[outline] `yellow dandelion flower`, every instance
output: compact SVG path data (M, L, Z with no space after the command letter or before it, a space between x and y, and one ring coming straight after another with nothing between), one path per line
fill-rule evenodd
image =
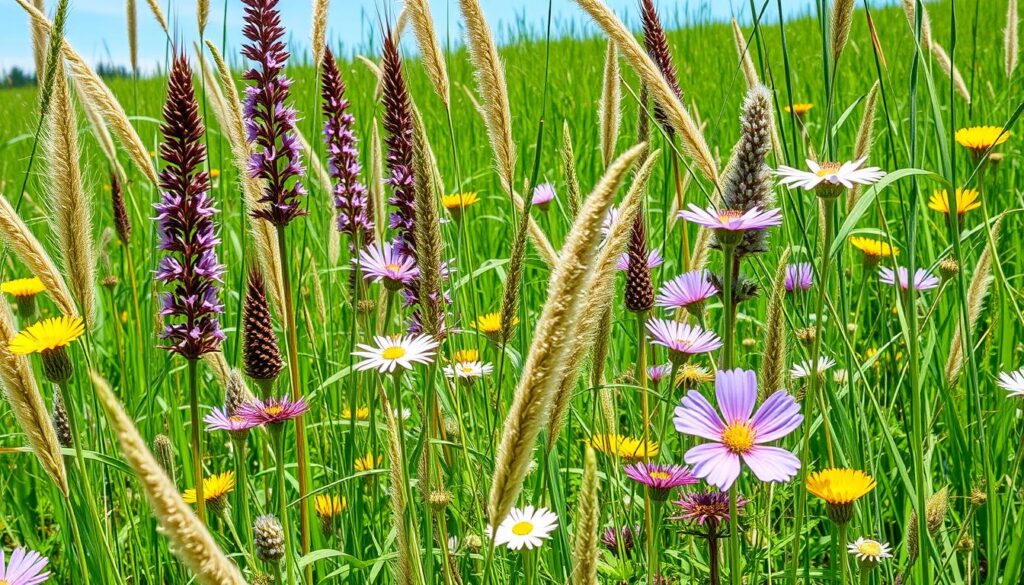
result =
M978 190L974 189L957 188L955 196L956 204L956 211L957 215L963 215L967 212L981 207ZM933 210L948 215L950 215L948 190L935 190L929 200L928 207Z
M480 200L476 192L467 192L465 193L458 193L447 195L442 197L442 204L444 208L453 213L458 213L467 208L479 202Z
M452 362L459 363L474 362L479 361L479 351L475 349L463 349L455 352L452 358Z
M798 117L802 117L808 113L815 105L811 103L794 103L791 107L788 105L783 108L786 113L792 113Z
M315 513L321 518L330 518L339 515L347 509L347 502L345 498L337 495L316 495L314 502Z
M500 312L492 312L478 317L475 324L476 329L482 333L494 339L500 335L502 327L501 315ZM519 318L513 318L513 325L519 324Z
M377 456L375 460L372 453L367 453L365 456L356 458L354 465L355 470L358 472L364 472L371 471L379 467L382 462L382 456Z
M706 383L714 380L715 376L705 367L688 363L681 366L676 376L676 387L681 386L685 388L692 388L700 384Z
M641 438L639 439L617 434L603 434L591 437L588 442L591 447L606 454L629 460L636 460L652 458L657 456L659 452L659 445L655 441L648 442Z
M63 316L58 318L49 318L34 324L17 334L9 343L9 348L12 353L20 355L27 355L35 353L42 353L65 347L74 341L84 333L84 324L80 317Z
M209 175L211 179L216 179L220 177L221 173L220 169L216 168L211 168L209 172Z
M30 278L24 278L7 281L0 284L0 292L5 293L17 298L34 296L46 290L45 286L39 278L32 277Z
M873 490L876 484L875 480L863 471L845 468L829 468L810 475L805 482L808 492L825 501L829 518L838 524L848 523L852 515L852 504Z
M361 421L369 420L369 408L365 406L356 407L355 414L355 419ZM341 418L344 420L348 420L352 419L352 412L349 407L343 408Z
M226 495L235 489L235 474L231 471L220 474L215 474L203 480L203 499L209 505L223 504L226 499ZM193 487L184 491L182 496L185 503L191 504L195 504L197 500L196 491Z
M961 128L956 132L955 137L957 143L971 151L976 156L983 154L993 147L1004 143L1009 139L1011 132L1002 130L1003 128L995 126L980 126L976 127Z
M899 254L899 250L884 241L863 237L853 236L848 239L851 244L865 255L878 259L885 257L895 256Z

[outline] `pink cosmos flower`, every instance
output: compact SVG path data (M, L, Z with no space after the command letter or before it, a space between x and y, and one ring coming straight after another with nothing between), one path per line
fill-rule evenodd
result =
M237 414L232 415L228 413L227 408L226 407L216 408L203 419L207 424L206 430L209 432L221 430L231 433L241 433L259 425L253 420Z
M693 306L697 306L717 294L720 290L710 281L710 275L707 270L694 270L677 276L663 285L656 299L656 306L678 309Z
M710 352L720 348L722 344L721 339L713 332L704 330L698 326L693 326L675 321L653 318L648 321L647 329L652 337L652 343L668 348L671 356L676 358Z
M722 231L737 231L758 230L780 225L782 220L780 209L763 210L759 207L755 207L745 212L734 210L718 210L714 208L702 209L691 203L687 210L679 212L679 217L710 229Z
M50 572L43 572L49 560L37 552L28 550L24 548L17 548L11 553L10 562L6 563L5 554L0 548L0 583L7 585L38 585L48 580Z
M364 278L373 282L382 282L384 286L390 290L398 290L413 283L419 275L418 269L415 264L415 259L400 253L391 243L386 243L382 246L372 245L359 252L359 257L352 259L353 264L358 265L363 274Z
M892 269L885 267L879 268L879 274L881 282L891 285L896 285L898 280L898 286L903 290L908 290L912 284L909 281L909 270L905 267L898 267L895 273ZM915 271L912 285L915 290L926 290L933 289L939 286L940 280L925 269L920 268Z
M721 417L703 395L696 391L689 391L675 410L674 425L678 432L704 438L712 442L692 447L684 456L686 463L692 466L695 475L724 491L729 489L741 472L741 457L757 478L766 482L781 482L791 480L802 464L794 454L784 449L764 445L787 435L798 427L803 420L799 405L790 394L780 390L771 395L754 414L757 392L756 374L749 370L718 371L715 382L717 401L722 413Z

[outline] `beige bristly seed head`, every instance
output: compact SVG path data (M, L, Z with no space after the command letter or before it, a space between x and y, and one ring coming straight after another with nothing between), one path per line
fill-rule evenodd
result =
M734 36L734 40L740 60L740 65L746 81L748 90L761 84L760 83L759 76L752 60L746 39L735 17L732 21L732 27Z
M593 448L587 446L584 455L583 473L577 507L578 513L575 528L575 541L573 547L573 585L597 585L598 553L598 526L600 519L600 503L598 499L599 483L596 458Z
M968 87L959 70L952 62L951 58L943 47L938 43L933 41L931 44L931 51L936 61L945 74L952 79L954 88L969 105L972 100Z
M133 72L138 72L138 52L137 29L137 9L135 0L126 0L126 10L127 32L129 46L131 67Z
M112 137L106 124L101 115L88 100L80 100L80 103L95 137L104 155L118 177L123 183L127 184L127 176L117 157L117 151Z
M62 43L62 50L82 100L90 101L119 139L127 154L153 185L158 185L157 174L144 143L130 123L128 117L120 103L114 96L110 89L65 39ZM15 0L27 12L35 23L49 31L51 27L51 23L44 14L24 0Z
M967 325L968 337L972 340L983 309L985 300L989 293L993 279L993 259L997 250L1001 228L1002 216L996 219L987 237L985 247L976 265L967 292ZM951 345L945 369L945 375L948 386L952 387L957 383L963 366L964 346L964 339L962 327L958 322Z
M414 111L413 120L413 167L415 182L414 196L416 213L415 234L417 261L420 276L418 296L422 310L421 322L424 332L436 338L440 337L440 327L444 316L441 272L443 259L443 248L438 204L439 196L433 161L434 157L423 123L418 111Z
M371 125L371 132L368 182L367 186L372 204L375 234L378 242L382 241L384 234L384 228L387 224L386 212L387 208L386 193L384 181L384 158L378 120L374 118Z
M605 168L611 163L615 153L615 147L618 136L621 117L621 90L619 74L618 56L614 42L609 41L607 48L603 78L602 92L599 106L600 128L600 144L603 164Z
M869 157L873 141L873 131L876 114L878 93L881 85L876 81L873 85L866 99L864 111L856 140L853 161ZM861 185L856 184L847 194L847 212L851 211L859 198Z
M251 148L246 138L240 98L231 72L216 46L207 39L206 45L216 66L220 82L218 86L224 97L224 105L222 114L228 119L219 121L229 141L248 210L257 207L262 185L249 175L248 170ZM261 265L263 274L267 282L267 288L278 315L284 314L284 293L280 255L276 230L266 219L252 217L251 213L245 212L253 237L256 256ZM215 116L219 109L214 108Z
M66 473L59 443L43 398L36 383L28 357L11 353L6 342L13 338L18 332L7 301L3 299L0 303L0 337L3 341L0 345L0 376L7 400L18 424L25 435L28 443L43 468L64 495L69 494Z
M437 37L428 1L424 0L406 0L405 6L410 15L421 56L425 68L435 90L447 109L450 104L450 95L449 80L443 52Z
M156 20L165 33L165 34L169 36L169 30L166 18L157 0L146 0Z
M719 177L717 167L701 131L679 98L669 86L655 64L630 31L601 0L575 0L607 34L647 86L653 99L661 106L673 128L680 134L684 148L700 170L711 183L717 185Z
M78 311L64 278L44 248L14 209L6 197L0 195L0 236L9 245L21 262L25 264L33 274L43 282L51 298L64 315L79 315Z
M32 44L35 69L37 79L41 80L45 78L46 57L48 38L48 29L33 19L30 23ZM45 13L45 0L33 0L35 8L41 13Z
M315 66L318 67L322 65L325 53L326 41L326 33L329 10L329 0L313 0L312 11L311 38L311 46Z
M778 261L778 266L773 280L764 327L765 340L759 388L759 394L762 399L784 387L786 373L787 351L785 303L786 291L785 286L787 262L790 256L790 249L786 247Z
M164 535L168 538L171 550L195 576L198 583L205 585L246 585L245 581L236 565L225 556L201 521L184 501L175 486L149 450L139 432L105 380L94 371L90 375L99 401L105 412L112 431L117 437L124 460L133 470L149 502L152 511Z
M569 410L572 394L587 357L593 347L595 366L603 358L598 355L598 344L607 342L607 332L602 330L602 324L612 305L615 293L617 267L619 259L632 232L632 226L646 196L648 183L656 162L660 156L660 151L653 151L635 173L630 188L619 209L619 214L608 235L596 261L594 271L585 288L588 292L583 308L579 316L576 333L571 343L571 348L566 359L564 373L559 381L548 422L549 429L547 447L552 448L559 435Z
M1007 79L1011 78L1016 68L1019 55L1019 29L1018 4L1017 0L1009 0L1007 10L1006 27L1004 31L1004 69Z
M492 526L499 526L521 493L539 433L548 420L550 404L560 378L564 375L564 359L576 329L580 303L594 263L601 235L601 226L621 182L646 145L641 143L620 156L610 167L586 201L567 238L560 261L551 276L545 303L523 368L523 372L504 423L496 459L488 506L488 517Z
M95 316L95 259L93 246L90 203L83 187L79 161L78 133L75 111L62 62L55 68L53 99L47 123L46 148L49 200L51 210L50 223L58 241L65 270L68 275L72 291L87 325L91 325Z
M579 181L577 173L573 145L569 126L567 121L563 121L562 145L561 154L566 186L566 199L568 204L570 221L574 220L582 203L581 198Z
M834 0L832 11L831 24L831 47L833 64L838 63L848 40L852 24L853 16L853 12L856 4L855 0Z
M209 0L197 0L197 24L200 37L203 37L208 20L210 9L210 5Z

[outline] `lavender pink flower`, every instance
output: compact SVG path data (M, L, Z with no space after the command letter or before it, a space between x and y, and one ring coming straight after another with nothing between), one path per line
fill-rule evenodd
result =
M217 431L226 431L233 434L238 433L243 433L259 425L253 419L242 416L238 414L231 414L226 407L215 408L215 409L204 418L204 422L207 424L206 429L208 432Z
M707 525L714 529L730 520L729 511L729 497L727 493L716 489L705 489L692 492L684 493L674 504L680 508L679 515L671 517L672 520L682 520L689 521L702 526ZM737 508L740 512L747 502L742 496L737 495Z
M651 336L653 343L667 348L672 359L686 358L692 355L711 352L721 347L723 341L713 332L704 330L700 327L664 319L652 318L647 322L647 329Z
M702 209L691 203L687 210L679 212L679 217L715 231L740 232L751 230L759 230L781 225L782 221L780 209L763 210L757 206L745 212L730 210L719 210L714 208Z
M657 501L664 501L672 490L680 486L695 484L698 480L689 468L677 465L651 464L640 462L624 466L624 471L628 477L648 488L651 497Z
M2 548L0 548L0 583L7 585L38 585L45 582L50 576L50 572L43 572L49 560L36 552L20 547L14 549L11 554L9 563L7 562Z
M556 198L556 192L554 186L550 183L544 183L535 187L532 196L532 205L537 207L543 211L546 211L549 205Z
M787 265L784 285L787 292L796 292L809 290L812 286L813 282L813 271L812 266L808 263L798 263Z
M712 283L708 270L696 270L681 274L663 285L656 299L657 306L675 309L699 306L708 299L718 294L718 288Z
M739 476L741 469L741 458L759 480L767 482L781 482L790 480L800 468L801 463L797 457L787 450L765 445L787 435L800 426L803 420L799 405L791 395L781 390L771 395L754 414L754 407L757 396L757 379L754 371L736 369L717 373L715 383L717 400L722 416L712 406L703 395L696 391L689 391L675 410L674 425L678 432L703 438L711 442L691 448L684 456L686 463L692 466L694 474L722 490L728 490Z
M915 271L912 284L909 277L909 270L905 267L898 267L895 273L892 269L885 267L879 268L879 274L881 282L891 285L898 285L901 290L908 290L912 285L915 290L927 290L937 288L940 283L939 279L926 270L920 268Z
M664 264L664 259L659 250L653 249L648 252L646 265L649 270L656 268ZM629 267L629 253L623 253L620 257L617 263L617 269L620 271L627 271Z
M154 278L171 288L163 296L161 314L168 320L162 337L171 343L164 348L190 359L199 359L203 354L216 351L225 337L219 326L217 315L224 312L218 298L218 286L225 268L217 261L216 246L219 242L212 218L216 212L209 195L210 184L207 173L201 170L206 158L206 150L202 139L205 129L199 114L192 81L192 72L184 56L174 60L169 77L168 96L163 110L164 122L160 127L165 141L160 145L161 156L167 164L160 173L161 200L154 205L158 225L159 247L165 254L159 264Z
M602 544L615 556L622 556L626 558L630 558L638 540L641 534L641 528L638 524L634 526L624 525L617 529L614 527L609 527L604 530L602 536Z
M274 425L280 424L296 418L306 412L310 408L303 398L293 401L286 397L277 398L271 397L266 399L244 404L239 407L236 414L250 422L253 426Z
M243 47L242 53L246 58L256 62L256 66L245 72L243 78L254 83L246 88L243 113L248 141L254 145L248 171L251 177L262 179L264 186L259 202L265 206L252 210L253 216L265 219L277 226L287 225L295 218L306 213L300 206L300 200L307 192L299 179L303 173L298 142L295 135L296 111L287 104L292 82L282 73L289 54L283 39L284 33L277 8L278 0L242 0L245 7L243 33L248 42Z
M648 367L647 373L649 379L652 383L657 384L670 376L673 368L671 364L661 364Z
M327 47L322 68L322 107L325 119L324 135L327 148L328 170L335 183L333 190L334 202L337 212L337 230L350 236L350 250L356 249L357 242L369 243L373 236L373 225L368 192L359 177L361 169L354 130L354 117L349 111L349 103L345 96L346 87L332 52Z
M394 291L409 286L417 280L419 273L414 259L399 253L391 243L385 243L381 245L371 245L360 251L358 258L352 259L353 264L357 265L365 278L373 282L381 282L387 288Z

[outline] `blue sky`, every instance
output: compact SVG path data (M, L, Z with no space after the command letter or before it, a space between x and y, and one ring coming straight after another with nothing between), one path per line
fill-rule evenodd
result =
M72 0L67 35L79 52L92 62L128 64L128 54L124 0ZM332 0L328 30L331 46L342 46L347 53L366 51L368 40L376 33L378 20L386 14L396 15L401 5L398 0ZM13 0L2 0L0 10L0 71L16 66L31 70L33 61L27 17ZM663 17L670 26L684 25L688 22L737 17L748 21L750 0L655 0ZM524 27L541 32L546 23L548 0L480 0L485 16L502 38L509 31ZM140 67L149 71L164 60L165 39L145 0L136 0L138 10ZM281 0L279 4L285 25L291 34L290 44L294 52L307 51L311 0ZM195 0L156 0L163 6L175 35L190 42L197 38ZM461 33L457 0L430 0L438 33L456 43ZM582 12L572 0L553 0L553 19L556 30L590 31ZM227 0L227 42L231 53L239 44L242 12L240 0ZM224 27L225 0L211 0L212 9L207 35L220 44ZM637 0L606 0L610 6L628 22L635 21ZM787 17L808 11L814 0L782 0ZM768 14L775 19L775 0L771 0ZM52 8L56 0L46 0L47 6ZM756 0L758 7L765 1Z

